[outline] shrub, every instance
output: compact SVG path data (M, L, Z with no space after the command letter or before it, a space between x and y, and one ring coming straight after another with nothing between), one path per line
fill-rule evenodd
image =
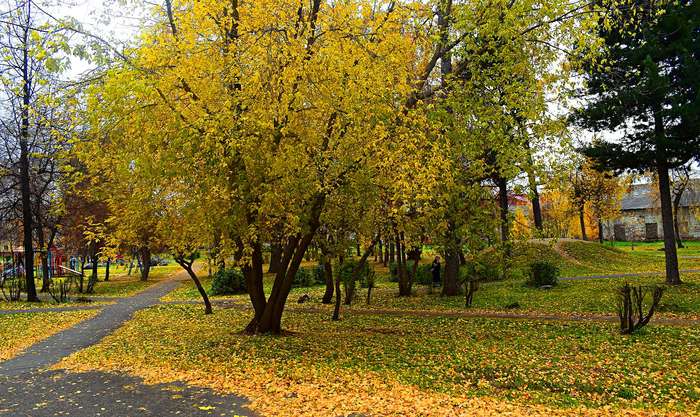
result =
M296 288L300 288L311 287L320 283L325 283L321 274L321 280L317 279L318 275L316 271L317 268L312 269L308 268L299 268L296 273L293 282L292 286Z
M558 267L552 263L547 261L535 261L530 264L530 272L528 281L528 285L538 287L546 285L555 285L557 284L560 271Z
M237 269L228 268L230 269L224 269L217 271L214 275L211 287L211 295L226 295L239 294L247 292L245 277L243 276L242 272Z
M413 280L414 283L422 285L432 285L432 271L431 273L432 264L422 264L417 267L416 271L416 275ZM390 277L390 282L399 282L398 273L398 263L389 263ZM407 262L406 269L409 277L413 270L413 261ZM366 287L364 284L362 288ZM442 271L444 272L444 268Z
M390 282L397 282L399 281L398 274L398 264L394 262L390 262L389 265L389 270L390 274L389 279Z
M618 297L617 304L618 314L620 322L620 332L623 334L631 334L648 324L659 305L664 292L664 288L659 286L633 286L626 284L617 290ZM646 302L647 294L651 294L649 302Z
M414 278L413 282L417 284L424 285L432 285L432 274L431 270L432 268L432 264L423 264L418 266L416 270L416 275ZM409 274L412 270L412 264L409 268Z
M503 268L502 257L497 251L488 251L477 255L460 268L460 278L463 282L466 279L471 280L475 280L483 282L488 282L497 281L503 279Z
M325 269L323 264L318 264L317 266L313 268L313 272L314 280L318 283L325 283Z
M361 288L368 288L369 285L374 285L374 272L371 266L367 263L361 268L357 277L353 279L352 273L359 263L354 260L349 260L340 265L337 272L340 274L341 281L343 282L346 296L345 299L345 304L350 304L355 294L357 284L358 280Z
M367 304L369 305L371 301L371 293L376 284L375 281L376 277L375 272L374 270L370 269L366 277L367 291Z

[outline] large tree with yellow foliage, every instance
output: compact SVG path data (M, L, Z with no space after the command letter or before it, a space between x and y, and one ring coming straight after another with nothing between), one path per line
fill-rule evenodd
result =
M180 252L194 249L172 234L173 229L191 237L201 230L198 246L217 241L221 258L232 257L244 274L255 314L246 329L249 333L281 333L281 317L296 273L310 244L321 235L341 242L349 228L375 242L377 229L395 241L402 254L402 294L410 293L404 256L429 228L434 236L448 236L440 245L456 260L460 244L483 233L471 227L491 212L483 179L515 176L514 164L528 156L519 149L529 121L542 115L545 92L561 72L547 71L557 56L557 48L574 46L574 28L587 24L585 4L557 1L543 4L532 1L455 2L442 0L433 2L353 0L340 2L275 0L255 1L168 1L154 11L155 23L144 31L135 47L90 90L87 114L92 140L79 144L75 150L101 187L124 236L130 236L145 225L151 239ZM282 246L282 254L269 295L263 291L263 247L272 241Z

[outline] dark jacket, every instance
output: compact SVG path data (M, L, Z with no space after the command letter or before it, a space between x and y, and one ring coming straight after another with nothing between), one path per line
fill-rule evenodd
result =
M432 264L431 270L432 274L432 282L437 283L441 282L440 273L441 265L439 261L435 260Z

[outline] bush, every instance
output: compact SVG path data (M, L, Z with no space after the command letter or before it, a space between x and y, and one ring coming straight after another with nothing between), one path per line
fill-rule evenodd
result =
M345 300L345 304L350 304L355 295L357 283L359 282L361 288L374 287L375 279L374 271L370 265L366 262L360 270L357 279L353 279L352 274L359 262L355 260L348 260L338 267L338 272L343 283L346 295Z
M528 285L536 287L540 287L546 285L550 285L552 286L557 284L560 272L558 267L552 263L547 261L535 261L530 264L530 272L528 281Z
M498 262L482 260L480 261L471 261L462 267L460 269L460 278L463 282L465 279L476 280L483 282L499 281L502 277L502 267Z
M617 305L620 324L620 330L621 334L632 334L648 324L658 307L664 292L664 287L656 286L632 286L627 283L617 291L618 295ZM646 303L647 294L651 294L651 300Z
M319 276L317 272L316 273L317 268L312 269L308 268L299 268L296 273L293 282L292 286L295 288L300 288L311 287L318 284L325 282L322 275L318 278Z
M313 268L313 272L314 280L318 283L325 283L325 269L323 264L320 264Z
M389 270L390 274L389 279L390 282L397 282L399 281L398 274L398 264L394 262L390 262L389 265Z
M211 295L229 295L246 293L247 291L245 278L242 272L237 269L224 269L216 272L214 275L211 287Z
M432 264L425 264L423 265L419 265L416 270L416 275L414 278L413 282L417 284L424 285L432 285L432 274L431 270L432 268ZM412 270L412 264L409 268L409 274Z
M414 277L413 281L415 284L426 285L432 285L432 271L431 273L432 264L423 264L417 266L416 273L416 277ZM399 282L398 273L398 263L389 263L390 278L390 282ZM413 261L408 261L406 267L409 277L413 270ZM445 269L442 269L443 274Z

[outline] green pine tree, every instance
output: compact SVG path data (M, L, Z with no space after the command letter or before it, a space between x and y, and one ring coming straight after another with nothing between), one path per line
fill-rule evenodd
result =
M606 45L606 50L598 60L585 62L588 99L584 107L577 114L576 121L580 126L596 131L610 131L623 134L619 140L597 141L583 148L582 152L593 159L599 167L608 170L654 171L658 175L666 260L666 283L674 285L681 283L674 237L673 218L668 170L700 157L700 6L696 0L664 1L634 0L630 2L615 2L605 21L601 21L600 34Z

